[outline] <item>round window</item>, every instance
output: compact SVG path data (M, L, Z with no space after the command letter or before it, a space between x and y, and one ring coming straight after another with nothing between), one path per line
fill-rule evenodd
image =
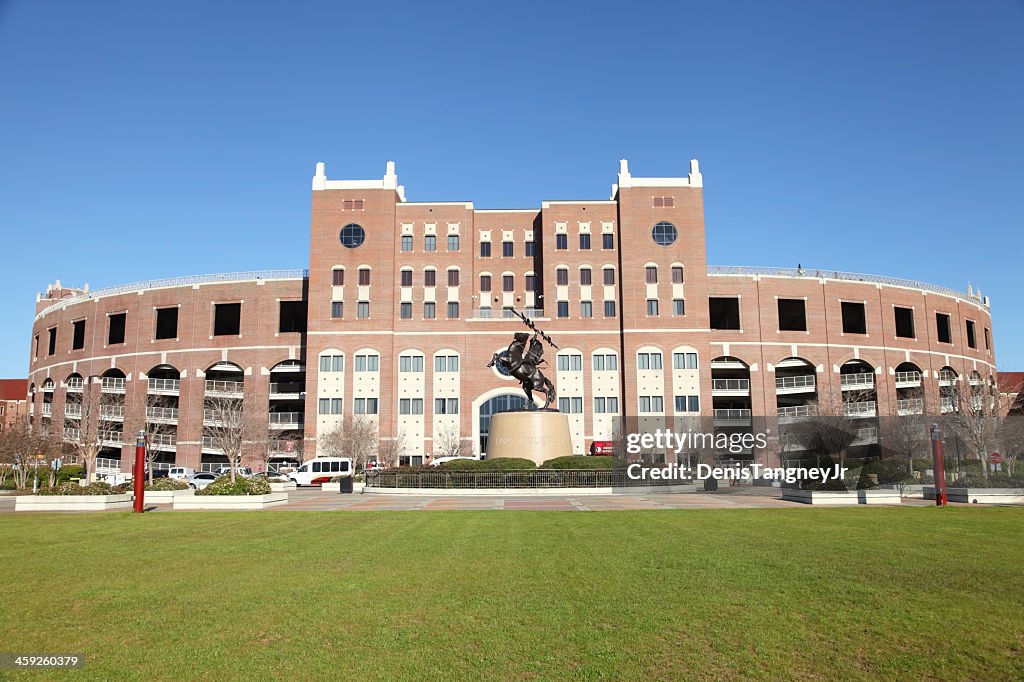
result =
M362 245L365 239L365 231L359 224L348 224L341 229L340 236L340 240L343 246L347 248L356 248Z
M652 237L655 242L662 246L668 246L672 244L676 241L678 235L676 227L670 222L663 221L656 224L652 229Z

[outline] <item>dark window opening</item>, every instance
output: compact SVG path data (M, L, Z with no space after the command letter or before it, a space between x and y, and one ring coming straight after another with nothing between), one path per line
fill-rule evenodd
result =
M157 309L156 332L155 339L173 339L177 338L178 315L178 307Z
M978 347L977 346L975 328L975 323L969 319L966 323L966 327L968 346L973 349Z
M602 248L606 250L614 249L614 234L602 234Z
M48 355L54 356L56 349L57 328L52 328L48 330Z
M866 318L865 305L862 303L850 302L841 302L843 334L866 334Z
M122 344L125 340L126 313L120 313L108 316L108 345Z
M556 250L567 250L567 234L556 234Z
M580 250L591 250L591 235L588 233L581 233L579 236Z
M241 303L226 303L224 304L215 304L214 319L214 328L213 332L215 336L230 335L240 335L240 319Z
M802 299L783 299L779 298L778 303L779 331L807 331L806 310L805 301Z
M502 257L514 257L514 242L508 241L504 241L502 244Z
M736 330L740 329L739 298L717 298L713 297L709 299L710 325L711 329L729 330L733 329Z
M480 257L491 257L491 242L480 242Z
M432 287L436 285L436 270L424 270L424 286L428 287Z
M984 332L985 344L986 350L991 350L990 330L988 328L984 328Z
M370 285L370 275L371 271L366 268L361 268L358 272L359 285L364 286Z
M491 292L491 275L480 275L480 292Z
M942 343L952 343L951 330L950 315L941 313L936 313L936 324L938 341Z
M413 274L412 270L403 270L400 274L400 285L403 287L412 287Z
M281 301L279 313L279 333L299 332L302 333L306 331L307 315L306 306L304 301Z
M344 286L344 277L345 271L342 269L334 269L332 272L332 282L333 286Z
M900 307L894 307L896 331L896 336L904 338L915 338L915 331L914 324L913 309Z
M83 349L85 344L85 329L86 321L84 320L73 321L73 336L72 349L74 350Z

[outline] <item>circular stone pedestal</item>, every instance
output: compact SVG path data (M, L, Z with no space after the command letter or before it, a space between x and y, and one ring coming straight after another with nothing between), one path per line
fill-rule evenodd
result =
M525 411L500 412L492 416L489 429L487 459L507 458L523 458L532 460L538 465L548 460L573 454L568 417L557 411L535 410Z

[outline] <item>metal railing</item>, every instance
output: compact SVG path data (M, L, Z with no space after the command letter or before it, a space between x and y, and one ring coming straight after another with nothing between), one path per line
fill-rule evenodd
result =
M923 414L924 406L924 401L920 398L914 399L899 399L897 402L897 413L899 416Z
M850 444L864 444L877 442L878 436L878 427L866 427L858 429L855 440Z
M204 435L202 438L202 448L219 452L223 450L217 445L214 437Z
M750 388L750 379L713 379L712 387L713 391L744 391L749 392Z
M922 373L918 371L904 371L895 373L895 382L898 384L906 384L911 383L916 385L920 385L922 378Z
M940 409L942 413L947 413L955 411L955 398L951 397L940 397Z
M104 391L117 391L124 392L126 385L126 378L110 377L101 377L101 389Z
M44 416L52 416L52 403L43 403L41 407L41 414Z
M159 391L165 391L176 392L180 391L180 379L149 378L148 381L148 389L150 392Z
M938 381L941 383L945 383L949 384L953 383L957 381L957 377L956 373L948 370L940 370L938 373Z
M272 425L288 425L297 426L302 424L304 413L300 412L273 412L269 414L269 423Z
M98 439L101 443L105 443L117 445L122 445L123 433L119 431L105 430L98 430Z
M227 423L232 424L237 423L241 424L241 412L237 411L216 410L207 408L203 410L203 417L204 423L221 424Z
M80 429L76 428L68 427L64 427L64 437L71 440L76 441L80 439Z
M308 270L270 270L211 274L159 279L133 283L100 289L68 297L44 309L37 314L35 319L38 320L45 315L62 309L68 306L92 299L146 290L202 284L223 283L253 280L275 280L302 279L308 277Z
M75 392L83 390L84 384L84 379L79 377L69 379L66 383L66 387L67 391L71 391Z
M743 421L750 422L752 413L751 409L737 408L720 408L713 410L713 417L715 421Z
M121 462L119 459L97 458L95 464L97 471L101 470L105 470L105 473L120 471Z
M100 418L103 419L124 420L125 409L124 406L118 405L102 405L100 408Z
M845 390L861 388L867 388L874 387L875 381L875 375L869 372L863 373L841 374L840 379L841 388Z
M398 471L371 472L366 475L365 485L369 488L503 489L576 488L623 487L643 487L677 485L686 481L639 479L635 480L628 476L625 470L536 470L481 472L450 472L446 471L408 472Z
M817 405L801 405L797 406L777 407L777 418L780 420L787 420L805 417L817 416L818 410Z
M301 395L305 390L305 385L298 382L272 382L270 385L270 396L281 395Z
M813 375L802 375L804 376L776 377L776 389L790 389L815 388L816 384L816 377Z
M176 435L172 434L150 434L148 437L148 441L150 445L161 446L176 446Z
M81 417L82 413L82 405L78 404L66 404L64 412L65 417L77 418Z
M219 469L228 466L228 462L216 462L212 463L208 462L200 463L200 467L199 471L205 473L214 473Z
M853 402L843 403L842 408L842 414L845 416L875 416L877 409L877 405L875 401L865 401L861 402Z
M476 308L471 310L471 317L478 319L518 319L516 315L510 310L502 308L497 309L489 308ZM544 310L535 308L526 308L518 311L526 317L530 319L538 319L544 317Z
M807 268L789 268L746 266L708 266L707 274L713 276L757 276L803 278L813 278L851 282L865 282L927 291L962 300L975 305L983 306L984 304L980 297L937 285L899 278L859 273L850 273L831 270L818 270Z
M239 395L243 393L244 389L244 382L224 380L205 380L205 390L207 394L213 394L218 393L232 395Z
M160 420L166 420L170 421L177 420L179 412L178 408L162 407L146 407L146 415L147 419Z

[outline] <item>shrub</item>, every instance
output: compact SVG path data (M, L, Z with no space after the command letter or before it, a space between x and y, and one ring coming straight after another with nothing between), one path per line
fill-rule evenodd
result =
M979 474L968 474L962 476L955 481L947 481L947 487L966 488L1024 488L1024 476L1019 475L1014 477L992 474L986 479Z
M43 495L57 495L61 496L76 495L105 495L120 494L120 491L103 482L96 482L84 487L74 482L64 482L52 488L40 489L38 494Z
M196 491L196 495L258 495L269 494L271 490L269 482L264 478L260 477L254 478L245 478L237 475L234 484L232 484L230 475L223 475L202 489Z
M539 469L580 470L607 470L625 468L627 463L617 458L605 456L565 456L545 461Z
M501 458L490 460L454 460L443 463L437 467L432 467L424 469L435 471L439 469L450 471L497 471L520 470L536 470L536 464L531 460L523 458Z
M169 478L158 478L151 483L145 482L144 490L149 491L165 491L184 490L190 488L186 482ZM134 492L134 482L127 482L115 487L120 491L129 493Z

